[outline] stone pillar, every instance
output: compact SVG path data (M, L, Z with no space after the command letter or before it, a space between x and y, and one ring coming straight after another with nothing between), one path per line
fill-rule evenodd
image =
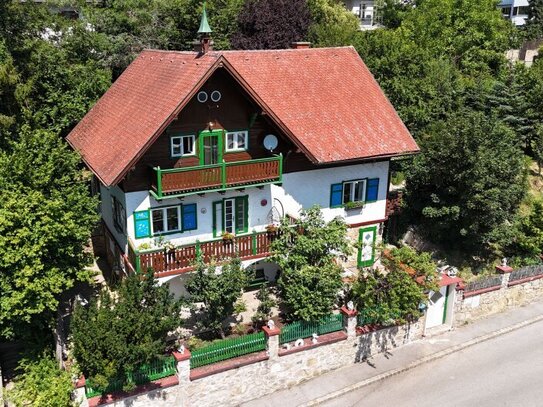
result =
M356 337L357 315L357 311L354 309L349 309L344 306L341 308L341 312L343 315L343 322L344 328L349 338L353 338Z
M191 352L187 349L185 349L181 352L174 352L172 353L177 363L177 367L176 367L178 379L180 384L190 382L190 364Z
M267 353L270 359L278 358L279 349L280 345L279 340L281 331L280 328L275 327L271 328L267 326L263 326L262 328L265 334L266 340L266 347Z
M79 380L75 383L74 397L76 404L77 405L81 407L88 407L88 400L86 396L86 390L85 386L86 382L85 376L81 376Z
M509 266L504 265L506 266L498 265L500 266L496 266L496 272L502 275L502 280L501 289L506 289L508 286L510 275L510 274L513 270L513 268Z

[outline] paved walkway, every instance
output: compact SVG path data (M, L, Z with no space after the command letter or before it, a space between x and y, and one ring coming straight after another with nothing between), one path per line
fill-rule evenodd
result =
M245 403L244 407L285 406L307 406L316 405L333 399L341 395L431 361L445 356L486 340L523 327L543 319L543 301L522 307L512 309L438 335L416 341L385 354L379 354L367 362L353 365L327 373L293 388L277 392L262 398Z

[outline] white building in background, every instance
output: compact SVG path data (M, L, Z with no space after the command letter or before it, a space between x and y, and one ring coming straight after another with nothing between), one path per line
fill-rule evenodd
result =
M380 23L378 11L380 2L377 0L345 0L344 2L347 9L349 10L359 18L360 26L362 30L374 29L380 27Z
M510 19L516 26L524 25L526 20L528 16L529 8L529 0L501 0L499 7L501 10L504 18Z

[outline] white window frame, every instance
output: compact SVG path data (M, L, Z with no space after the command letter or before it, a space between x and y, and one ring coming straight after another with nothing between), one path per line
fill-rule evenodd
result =
M172 206L156 208L151 208L150 212L151 212L150 216L151 234L154 235L167 234L169 233L182 232L181 206L177 205L176 206ZM167 210L172 208L176 209L178 222L177 223L177 228L175 229L168 230L167 215ZM162 211L162 215L163 229L162 231L154 231L154 221L153 214L158 211Z
M174 135L170 137L170 153L171 157L180 157L195 156L196 154L195 142L196 138L195 135ZM192 152L184 152L184 139L190 137L192 146ZM179 147L181 153L177 154L174 154L174 147Z
M248 148L249 137L248 132L247 130L242 130L238 131L234 131L226 132L225 139L225 151L227 152L242 151L246 151ZM245 138L245 146L240 148L239 146L238 148L239 140L239 134L243 134ZM232 136L233 138L233 142L234 146L233 148L229 148L229 137Z
M348 202L363 202L365 201L367 185L367 179L359 179L357 180L344 181L343 183L342 194L342 203L345 204ZM362 183L363 185L362 194L362 198L359 200L355 199L355 187L357 183ZM352 185L350 193L349 201L345 202L345 188L346 184L350 184Z

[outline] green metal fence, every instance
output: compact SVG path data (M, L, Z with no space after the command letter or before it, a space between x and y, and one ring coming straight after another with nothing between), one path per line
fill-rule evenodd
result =
M299 321L283 326L280 335L280 344L281 344L297 340L297 339L311 337L315 333L319 335L339 331L343 329L343 316L340 314L332 314L314 322Z
M237 338L223 340L202 348L192 351L190 362L190 367L195 368L240 356L264 350L266 349L266 340L263 332L256 333L247 335Z
M93 385L91 381L87 381L86 388L86 394L87 398L122 390L125 384L130 383L137 385L141 385L151 381L174 375L176 372L176 363L174 357L168 357L163 359L159 359L149 364L143 365L134 372L127 372L126 378L120 378L111 380L105 388Z
M357 326L362 326L375 324L379 323L382 313L380 308L365 308L359 311L358 310L357 321Z

